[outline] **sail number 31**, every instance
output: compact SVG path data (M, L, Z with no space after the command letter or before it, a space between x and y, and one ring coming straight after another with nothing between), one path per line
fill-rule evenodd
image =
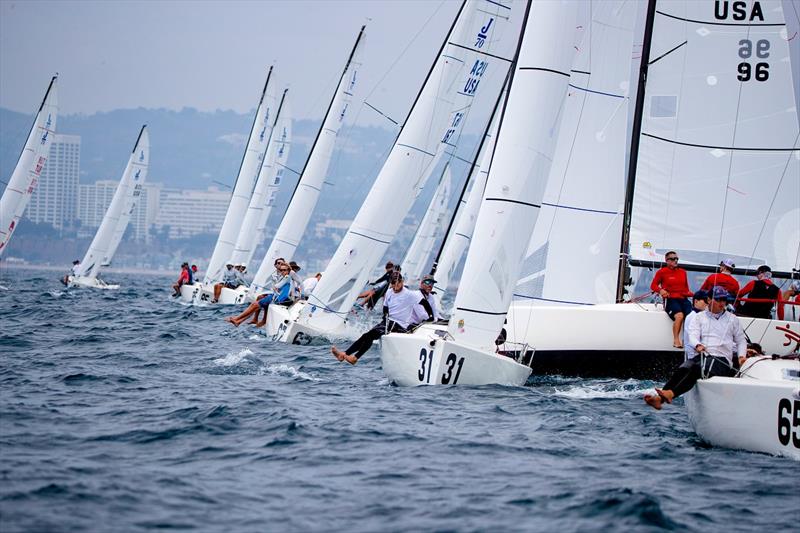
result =
M464 364L464 357L459 357L454 353L450 353L445 362L445 370L441 377L441 383L445 385L452 384L457 384L462 369ZM419 355L420 367L418 370L418 381L430 384L431 374L433 363L434 350L429 350L422 348Z

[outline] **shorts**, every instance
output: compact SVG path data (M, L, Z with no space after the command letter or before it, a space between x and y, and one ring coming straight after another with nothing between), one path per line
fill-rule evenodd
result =
M239 283L231 282L227 282L223 284L225 288L236 289L239 285Z
M692 310L692 305L688 298L667 298L664 307L665 310L671 319L675 321L675 313L683 313L686 317Z

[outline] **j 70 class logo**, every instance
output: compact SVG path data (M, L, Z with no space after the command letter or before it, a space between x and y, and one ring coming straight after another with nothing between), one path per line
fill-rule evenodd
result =
M142 162L144 161L144 154L143 150L141 151L140 152L139 161Z
M474 46L478 48L482 48L484 46L485 42L488 37L488 33L491 26L493 22L494 18L492 16L486 24L482 27L477 35L476 41Z
M48 113L48 117L45 126L48 130L49 129L52 123L52 115Z
M786 338L786 342L783 343L783 346L789 346L793 343L795 343L795 347L791 351L796 352L800 351L800 332L793 331L790 324L786 324L785 326L776 326L777 330L784 333L784 337Z

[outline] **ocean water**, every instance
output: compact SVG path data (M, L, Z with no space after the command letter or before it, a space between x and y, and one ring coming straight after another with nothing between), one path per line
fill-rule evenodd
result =
M168 298L169 278L108 275L124 287L118 291L64 290L52 272L3 270L0 294L0 531L144 531L170 529L205 531L594 531L613 529L627 531L796 531L800 522L800 463L767 455L712 448L701 442L692 431L681 402L655 413L640 398L653 381L533 378L526 387L394 387L384 379L376 347L355 367L336 362L324 344L300 347L273 343L249 327L236 328L222 320L232 309L186 307Z

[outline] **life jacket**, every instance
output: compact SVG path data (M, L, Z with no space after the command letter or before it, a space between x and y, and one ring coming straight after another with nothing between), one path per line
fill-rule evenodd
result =
M737 313L740 316L771 319L771 312L774 302L742 302L739 306ZM773 300L777 299L780 291L776 285L772 284L768 284L763 280L755 280L753 288L745 298L762 299L768 299Z

